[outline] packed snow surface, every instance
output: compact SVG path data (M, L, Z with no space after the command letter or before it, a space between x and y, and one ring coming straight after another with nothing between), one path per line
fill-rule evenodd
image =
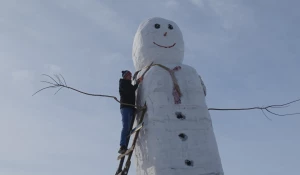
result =
M216 140L213 129L211 118L205 100L206 88L203 81L194 68L190 66L182 64L184 53L184 43L181 31L175 22L161 18L150 18L140 24L134 39L133 50L133 59L136 70L141 70L137 76L141 76L145 70L145 66L149 65L152 62L166 66L171 70L179 65L181 69L174 72L176 78L182 94L180 98L180 104L175 104L173 94L174 86L173 81L168 71L158 66L154 66L145 74L144 79L137 92L137 104L142 106L146 101L147 109L144 120L144 127L141 129L135 150L137 175L223 175L223 171Z

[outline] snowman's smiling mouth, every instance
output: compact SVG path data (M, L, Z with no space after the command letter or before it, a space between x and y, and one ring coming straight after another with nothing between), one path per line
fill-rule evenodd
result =
M163 46L158 44L154 42L153 41L154 44L160 47L167 48L171 48L175 46L176 44L175 42L173 45L169 46Z

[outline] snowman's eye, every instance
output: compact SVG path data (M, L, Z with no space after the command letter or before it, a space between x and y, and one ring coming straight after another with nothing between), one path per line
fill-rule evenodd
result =
M161 28L160 27L160 24L156 24L153 26L157 29Z
M171 31L173 28L174 27L170 24L169 23L168 27Z

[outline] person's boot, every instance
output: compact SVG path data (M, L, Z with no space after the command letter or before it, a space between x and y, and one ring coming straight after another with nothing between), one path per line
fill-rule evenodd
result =
M121 146L118 152L118 153L123 154L127 151L127 148L125 146Z

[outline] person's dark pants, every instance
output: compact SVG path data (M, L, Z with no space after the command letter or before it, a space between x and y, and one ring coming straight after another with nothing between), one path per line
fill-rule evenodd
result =
M124 107L126 108L121 108L122 120L122 128L123 126L121 133L120 147L121 146L125 146L126 148L127 140L127 136L129 135L130 131L131 122L133 118L134 114L134 108L130 108Z

